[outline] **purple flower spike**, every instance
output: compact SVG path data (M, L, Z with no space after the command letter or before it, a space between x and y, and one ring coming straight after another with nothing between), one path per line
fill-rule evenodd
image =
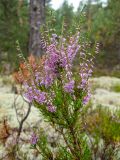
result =
M38 139L37 135L34 133L32 133L30 141L31 144L34 145L37 143Z
M24 98L27 102L31 103L32 102L34 98L33 97L33 91L31 87L28 87L27 91L28 92L24 93Z
M69 82L64 85L64 88L65 92L71 93L75 91L73 90L74 88L74 82L75 84L74 80L73 80Z
M83 100L83 104L85 105L89 102L91 95L89 94L85 96Z
M46 96L45 92L38 92L37 96L34 97L34 98L38 103L42 104L46 102ZM37 91L37 90L36 89L36 91ZM38 91L39 91L39 90L38 89Z

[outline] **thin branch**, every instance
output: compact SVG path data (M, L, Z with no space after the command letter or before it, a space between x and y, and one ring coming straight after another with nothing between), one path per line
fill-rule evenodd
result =
M20 126L20 121L18 117L17 108L16 107L16 103L18 96L15 97L14 95L14 102L13 107L15 108L15 112L16 114L17 120Z
M17 142L18 145L20 134L21 134L24 122L25 122L29 115L31 110L31 106L32 106L30 102L29 105L29 106L26 114L22 120L21 121L19 127L17 138L16 142Z

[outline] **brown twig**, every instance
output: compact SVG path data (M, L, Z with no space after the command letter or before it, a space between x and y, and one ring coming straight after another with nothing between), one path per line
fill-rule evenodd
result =
M18 123L20 124L20 120L19 120L17 111L16 104L16 103L18 96L15 97L14 95L14 102L13 106L15 109L15 111Z
M32 106L30 102L29 105L29 106L26 114L23 119L22 119L20 123L18 132L16 141L18 145L20 135L23 127L23 125L25 121L28 117L30 113L31 109L31 105Z

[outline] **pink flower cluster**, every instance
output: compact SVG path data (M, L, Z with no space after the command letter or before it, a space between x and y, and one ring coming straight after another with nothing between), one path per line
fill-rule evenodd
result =
M51 98L48 98L48 94L45 92L39 90L41 89L37 89L35 85L30 86L26 85L25 84L26 90L26 91L24 95L24 96L30 104L31 103L34 101L35 101L40 104L43 105L45 105L48 111L53 112L57 111L56 110L56 109L52 103L52 102Z
M77 87L80 88L84 91L86 91L86 95L83 99L83 104L86 105L90 99L91 97L89 85L89 81L88 81L89 79L92 75L93 70L92 72L93 66L93 59L87 60L89 59L85 60L84 59L83 63L80 64L80 74L81 82L79 86Z
M29 84L25 85L25 87L26 91L24 96L28 99L29 103L35 101L42 105L43 104L46 106L47 110L51 112L55 112L56 108L53 103L54 97L51 93L55 94L53 89L52 91L52 86L58 82L56 81L61 81L62 88L66 93L71 94L72 92L72 96L75 92L75 88L78 88L85 92L85 97L83 97L83 104L87 104L90 98L90 94L88 80L92 73L93 65L93 59L89 59L84 51L82 51L82 45L79 45L80 34L79 32L68 40L62 37L59 37L55 34L53 34L50 45L46 46L46 58L44 63L42 72L37 70L34 74L34 79L33 79L31 84ZM78 72L79 78L79 83L76 83L76 80L74 76L73 69L74 61L76 57L76 55L79 55L81 60L80 65L79 74Z
M41 80L40 84L42 84L46 87L50 86L54 81L56 78L60 78L61 74L61 70L62 72L64 69L66 81L69 83L72 79L72 68L74 59L80 48L79 43L78 45L79 38L79 34L78 32L75 38L71 37L69 42L70 43L66 44L66 39L61 37L59 37L60 44L59 45L56 39L54 39L58 36L54 34L53 33L53 37L50 45L46 47L47 58L44 65L44 74L45 74L42 78L41 76ZM66 82L64 82L65 84L66 86Z

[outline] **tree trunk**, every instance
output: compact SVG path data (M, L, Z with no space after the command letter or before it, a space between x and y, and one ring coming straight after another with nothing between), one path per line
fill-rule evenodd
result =
M20 14L21 8L23 4L23 0L18 0L18 1L17 14L19 19L19 23L21 27L23 24L23 20Z
M34 54L32 55L38 56L42 55L41 41L40 28L44 23L45 21L45 0L30 0L30 30L29 45L29 54Z

